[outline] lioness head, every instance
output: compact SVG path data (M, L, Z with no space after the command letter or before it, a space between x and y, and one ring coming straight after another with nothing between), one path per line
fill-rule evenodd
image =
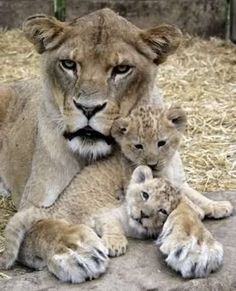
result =
M147 105L145 106L139 106L131 112L129 116L124 118L120 118L114 121L112 128L112 135L120 146L122 152L126 157L129 160L135 165L148 165L154 172L161 172L166 167L177 150L187 121L185 112L179 107L173 106L168 109L162 109L154 106Z
M130 183L127 190L126 197L127 209L129 217L129 223L131 227L141 234L152 236L157 236L161 229L169 214L176 208L180 201L181 197L179 189L175 188L166 180L162 178L153 178L152 172L150 168L146 166L138 166L134 171L132 175Z
M153 87L157 65L163 62L168 55L175 51L179 43L180 33L178 29L168 25L164 25L146 30L139 29L135 26L109 9L102 9L73 21L63 23L50 16L40 15L29 17L25 22L23 26L26 37L34 44L36 49L42 56L43 79L45 88L46 108L50 106L58 116L53 120L58 123L61 130L72 149L85 156L96 157L110 152L111 148L110 130L114 119L119 115L126 116L135 105L139 99L150 93Z

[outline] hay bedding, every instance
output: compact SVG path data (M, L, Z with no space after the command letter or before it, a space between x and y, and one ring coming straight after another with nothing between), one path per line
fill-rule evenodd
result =
M219 39L204 40L194 37L186 36L182 46L175 55L170 57L167 62L160 67L157 81L165 96L166 101L181 104L188 114L188 130L182 148L182 155L189 182L194 187L200 191L208 191L232 189L236 189L236 47ZM1 63L0 78L1 82L20 79L29 79L39 74L39 59L37 54L33 51L32 47L24 38L20 31L14 30L12 31L0 31L0 59ZM2 231L14 208L9 198L0 198L0 250L3 242Z

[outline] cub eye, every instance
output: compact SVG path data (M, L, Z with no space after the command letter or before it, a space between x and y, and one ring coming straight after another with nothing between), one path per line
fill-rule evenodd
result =
M159 141L157 145L159 146L157 147L161 147L165 145L166 143L166 141L162 140L163 141Z
M165 209L161 209L158 211L165 215L168 215L167 211Z
M112 75L116 75L121 74L119 75L125 74L129 71L131 70L131 66L127 65L119 65L115 67L114 67L112 71Z
M148 193L143 191L142 193L141 191L141 196L144 201L147 201L149 198L149 194Z
M133 146L135 146L135 148L139 149L143 149L143 145L141 144L137 144Z
M61 60L60 62L63 68L68 69L66 70L71 70L75 71L76 69L76 62L73 61L68 59L64 59L66 60Z

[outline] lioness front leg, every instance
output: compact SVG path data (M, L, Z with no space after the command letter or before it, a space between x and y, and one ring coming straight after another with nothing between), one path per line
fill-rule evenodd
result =
M116 219L108 216L109 217L104 217L101 219L97 219L96 226L96 228L98 232L101 236L102 240L107 248L109 252L109 256L114 257L122 255L126 252L128 244L128 242L124 233L121 223Z
M215 240L209 231L204 226L196 214L187 203L183 201L169 216L157 241L157 243L160 247L161 252L167 256L166 260L167 264L175 270L180 272L182 276L186 278L193 277L205 277L210 273L217 270L223 264L223 249L221 244Z
M205 216L215 218L221 218L230 216L232 214L233 208L232 204L228 201L214 201L210 199L209 199L197 191L192 188L186 183L181 187L181 192L188 197L191 201L197 205L204 211L205 215Z
M19 256L20 261L32 268L39 268L38 263L41 262L40 266L46 265L51 273L61 280L74 283L79 283L89 279L97 278L106 271L108 264L108 251L102 241L92 229L85 225L72 225L62 220L48 219L44 219L35 224L27 236L21 248Z

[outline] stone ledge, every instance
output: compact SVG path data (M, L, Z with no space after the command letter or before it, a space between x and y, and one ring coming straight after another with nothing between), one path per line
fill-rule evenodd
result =
M209 278L188 280L183 279L167 267L162 256L152 241L130 241L129 248L126 255L118 258L112 259L107 273L99 279L79 285L74 285L60 282L46 271L34 272L15 276L8 280L4 280L0 282L0 291L6 291L13 290L20 291L31 290L29 291L42 290L48 291L65 290L76 290L80 289L86 291L90 290L99 291L123 291L121 290L136 291L146 290L153 291L221 291L230 291L236 290L236 244L236 216L234 211L234 215L227 219L215 220L205 220L206 224L213 234L224 246L224 264L221 270L209 276ZM236 209L236 191L211 193L206 196L219 200L230 200ZM10 271L9 274L15 271Z

